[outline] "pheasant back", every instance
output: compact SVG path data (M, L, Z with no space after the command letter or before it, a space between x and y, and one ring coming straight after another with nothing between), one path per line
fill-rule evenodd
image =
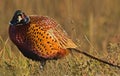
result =
M29 27L27 33L27 37L26 35L28 42L27 40L28 44L32 44L32 50L36 51L36 55L37 54L42 57L45 58L59 58L67 54L68 52L68 50L64 48L61 47L58 40L54 34L54 30L53 27L54 29L57 25L58 24L51 19L46 18L48 17L42 17L32 16L31 19L31 23Z

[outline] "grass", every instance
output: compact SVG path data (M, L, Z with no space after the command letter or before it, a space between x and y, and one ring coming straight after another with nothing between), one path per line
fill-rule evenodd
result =
M0 76L100 76L98 75L105 76L119 76L120 74L120 70L117 68L112 67L89 58L81 54L76 54L78 53L73 52L73 56L71 55L69 55L62 59L56 60L47 61L47 63L44 70L40 70L39 65L40 65L39 62L33 61L24 57L18 50L19 54L20 55L15 55L17 54L13 52L9 45L9 39L5 40L5 41L0 37L1 46L0 46L2 49L0 51ZM109 47L110 54L109 56L112 57L111 55L116 55L115 51L120 54L119 48L120 49L119 45L114 46L114 48L112 44L111 44L107 47ZM120 60L120 56L118 54L117 60L119 60ZM116 60L114 59L107 59L110 60ZM118 49L115 49L116 48ZM112 51L112 54L111 53ZM120 63L119 64L120 66Z

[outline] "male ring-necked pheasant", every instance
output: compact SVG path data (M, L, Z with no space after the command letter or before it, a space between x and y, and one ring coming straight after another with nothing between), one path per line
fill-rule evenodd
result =
M46 60L54 59L58 59L63 57L67 55L71 49L75 50L76 51L92 58L104 63L114 66L117 66L112 64L97 58L90 55L84 52L78 51L80 50L75 49L77 46L68 36L67 34L57 22L51 18L50 18L43 16L32 15L28 16L23 12L21 10L17 10L14 14L14 15L11 21L10 20L9 34L10 38L14 44L15 44L25 57L29 58L33 60L40 61L42 66L42 68L45 64Z

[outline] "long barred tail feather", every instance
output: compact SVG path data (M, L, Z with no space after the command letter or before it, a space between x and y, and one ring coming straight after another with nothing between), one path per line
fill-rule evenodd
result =
M79 53L84 54L84 55L89 57L100 62L107 64L111 66L116 67L120 69L120 66L118 65L113 64L104 60L98 58L87 53L74 48L68 48L69 50L73 50Z

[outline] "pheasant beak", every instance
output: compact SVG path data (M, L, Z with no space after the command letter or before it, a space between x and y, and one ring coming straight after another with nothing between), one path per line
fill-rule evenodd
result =
M20 16L18 16L18 21L19 23L22 19L22 17Z

